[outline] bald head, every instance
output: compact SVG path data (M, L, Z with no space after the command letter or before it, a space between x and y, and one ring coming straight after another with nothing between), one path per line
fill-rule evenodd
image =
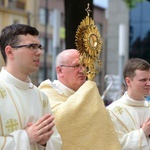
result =
M86 77L84 73L83 72L83 68L80 66L79 61L79 52L75 49L67 49L58 54L56 58L56 67L57 77L59 81L69 88L75 91L86 81Z
M56 58L56 67L62 65L64 65L69 64L72 59L72 58L77 57L79 57L79 54L77 50L75 49L68 49L66 50L65 50L58 54Z

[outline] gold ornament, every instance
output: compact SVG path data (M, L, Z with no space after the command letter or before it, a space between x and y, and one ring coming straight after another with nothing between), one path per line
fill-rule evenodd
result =
M101 49L102 47L102 43L101 39L100 34L97 27L96 26L92 18L90 17L89 16L89 12L91 11L89 8L89 3L87 9L86 7L87 15L82 21L78 27L78 28L76 32L76 38L75 42L78 52L79 50L80 56L80 62L82 66L84 63L85 68L84 72L89 80L93 80L94 77L99 73L101 65L100 56Z

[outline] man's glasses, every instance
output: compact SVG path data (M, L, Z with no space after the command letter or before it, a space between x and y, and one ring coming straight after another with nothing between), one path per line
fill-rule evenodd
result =
M43 50L44 50L44 47L42 45L34 43L29 44L23 45L11 46L13 48L19 48L26 47L32 50L37 51L38 49Z
M60 65L60 67L70 67L76 69L84 67L84 65L77 64L75 65Z

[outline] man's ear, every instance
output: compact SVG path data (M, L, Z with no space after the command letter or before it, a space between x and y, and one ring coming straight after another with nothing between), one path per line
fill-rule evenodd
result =
M62 68L59 66L57 66L56 69L57 74L63 73L62 72Z
M125 80L127 86L131 85L130 84L131 79L128 77L126 77Z
M14 54L13 53L14 49L10 46L6 46L5 49L5 51L7 58L11 58L10 59L14 58Z

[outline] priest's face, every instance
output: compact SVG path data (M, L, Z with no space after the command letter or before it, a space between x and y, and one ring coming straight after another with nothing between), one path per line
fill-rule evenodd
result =
M146 96L150 94L150 69L149 71L137 70L135 72L135 76L132 78L128 78L127 77L126 82L128 86L128 93L130 97L136 100L143 100L144 96Z
M70 51L66 56L67 61L65 61L66 63L61 65L59 69L60 69L59 74L59 79L64 85L73 90L76 91L80 88L81 84L82 86L86 80L86 77L84 73L83 74L84 67L79 64L79 53L77 51L73 50L71 51L70 49Z
M12 74L20 79L22 79L22 78L27 76L31 73L38 70L39 68L40 61L40 57L42 53L42 48L40 44L40 40L39 40L38 36L33 36L29 34L25 35L19 35L19 40L18 44L11 46L6 46L8 47L6 53L7 51L8 64L9 64L7 68L6 66L7 71L8 69ZM12 69L10 71L10 68L14 68ZM11 56L10 54L11 52Z

